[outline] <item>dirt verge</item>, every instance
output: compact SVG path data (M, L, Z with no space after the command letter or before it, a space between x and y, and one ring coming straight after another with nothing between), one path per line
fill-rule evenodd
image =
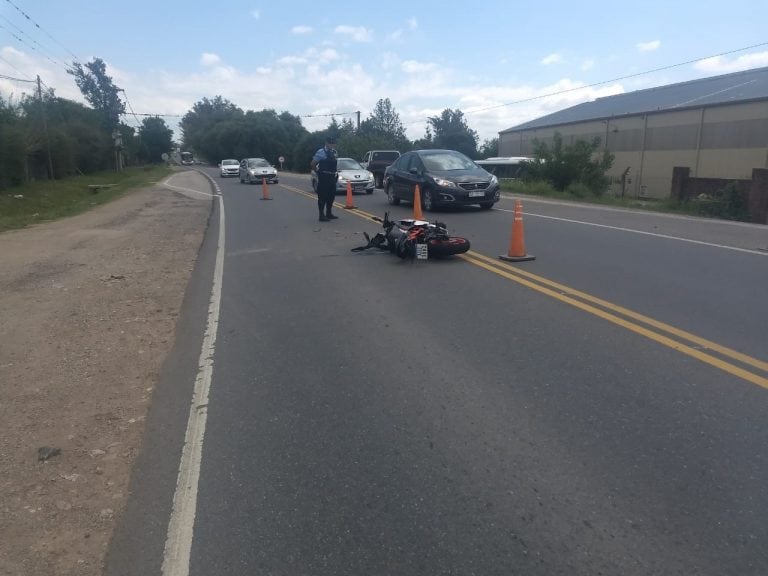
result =
M162 363L173 344L175 325L186 286L198 254L212 202L201 194L184 195L159 185L131 193L111 203L75 217L0 235L0 432L0 575L101 575L104 554L116 522L126 502L130 468L141 446L145 418ZM208 184L199 174L181 173L181 185L209 192Z

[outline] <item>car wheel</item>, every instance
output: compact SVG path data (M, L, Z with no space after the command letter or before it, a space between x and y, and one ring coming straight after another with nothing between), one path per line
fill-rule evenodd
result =
M374 191L374 189L366 189L366 194L371 195Z
M492 208L494 203L492 202L484 202L480 203L480 208L483 210L489 210Z
M386 192L389 205L400 205L400 198L396 197L393 190L391 183L386 186Z
M239 180L241 185L242 184L244 183L244 179L243 179L242 175L239 175Z
M421 195L422 208L427 211L433 211L435 208L435 204L434 204L432 192L426 188Z

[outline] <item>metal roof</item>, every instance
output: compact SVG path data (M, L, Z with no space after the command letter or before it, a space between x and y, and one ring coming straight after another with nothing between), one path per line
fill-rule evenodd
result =
M753 100L768 99L768 66L746 71L694 80L600 98L559 111L502 131L502 133L614 117L686 108L707 106Z

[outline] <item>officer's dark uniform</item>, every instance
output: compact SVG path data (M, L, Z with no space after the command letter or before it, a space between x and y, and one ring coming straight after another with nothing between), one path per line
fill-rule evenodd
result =
M337 153L335 149L323 147L316 152L313 158L317 163L316 167L318 179L317 188L319 216L319 221L325 221L337 218L332 212L332 206L335 199L335 195L337 178Z

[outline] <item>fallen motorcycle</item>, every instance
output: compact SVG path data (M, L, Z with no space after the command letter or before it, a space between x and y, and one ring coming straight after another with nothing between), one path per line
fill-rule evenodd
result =
M353 253L373 248L393 253L403 259L414 259L441 258L468 252L471 243L465 238L448 235L446 224L439 222L432 223L422 220L406 219L395 221L390 220L388 211L383 219L373 218L377 221L382 222L384 233L378 233L372 238L364 232L368 244L352 249Z

